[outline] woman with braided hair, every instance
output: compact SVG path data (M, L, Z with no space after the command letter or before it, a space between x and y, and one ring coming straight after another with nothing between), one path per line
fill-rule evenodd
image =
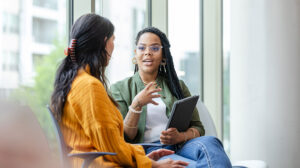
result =
M151 142L164 144L163 148L171 149L177 153L165 157L186 161L190 163L189 167L231 167L231 163L226 154L221 143L216 137L208 136L204 136L205 132L204 128L200 120L197 109L194 110L189 129L184 132L180 132L175 128L171 128L165 130L171 111L172 106L175 101L182 99L191 95L187 87L182 80L178 79L173 63L172 56L170 52L170 44L165 34L158 29L153 27L149 27L140 31L136 38L136 44L135 55L133 59L133 64L135 64L135 71L134 75L118 82L111 86L111 95L118 104L124 119L124 135L127 142L134 143ZM145 150L147 154L160 147L150 147Z
M87 14L80 17L73 25L70 35L72 39L69 47L65 52L66 57L64 58L57 71L53 93L51 99L51 108L60 125L63 136L70 153L91 152L95 152L99 151L106 152L113 152L117 154L116 156L104 156L97 159L92 163L91 167L120 167L163 168L176 167L181 168L189 164L185 162L168 159L157 161L161 157L166 155L173 154L173 151L164 149L154 151L146 155L142 146L126 143L123 134L123 121L122 116L117 107L118 105L111 96L107 94L105 71L114 49L114 25L107 19L95 14ZM71 163L73 167L81 167L82 159L73 159Z

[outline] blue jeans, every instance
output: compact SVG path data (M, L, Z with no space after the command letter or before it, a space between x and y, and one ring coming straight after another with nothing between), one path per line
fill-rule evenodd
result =
M154 150L161 148L169 149L175 151L175 154L170 155L162 157L161 159L172 158L170 159L176 160L180 160L184 161L189 162L188 168L196 168L194 167L201 168L232 168L231 163L223 148L223 146L221 142L215 137L211 136L203 136L201 137L195 138L188 141L180 147L177 145L166 146L160 147L149 147L145 149L147 154ZM159 141L155 143L160 143Z

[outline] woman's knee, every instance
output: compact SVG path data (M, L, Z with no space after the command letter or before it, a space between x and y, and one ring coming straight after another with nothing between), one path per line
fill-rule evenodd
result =
M219 142L220 144L220 141L217 137L213 136L202 136L192 139L191 140L191 141L195 141L208 142Z
M198 143L202 145L209 146L218 146L223 148L222 142L216 137L212 136L200 136L202 137L198 137L193 139L188 142L191 143Z
M224 150L221 141L217 138L213 136L201 136L203 137L198 137L191 140L187 143L186 144L185 148L192 148L193 150L189 152L193 154L193 159L198 160L199 165L214 165L214 166L211 167L219 167L215 165L229 165L230 166L223 166L226 167L230 167L231 163Z

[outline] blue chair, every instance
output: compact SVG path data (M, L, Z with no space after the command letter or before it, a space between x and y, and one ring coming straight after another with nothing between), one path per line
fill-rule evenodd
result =
M106 152L90 152L80 153L68 154L68 149L66 145L58 123L53 114L50 107L47 104L47 108L51 117L50 116L53 126L54 124L55 130L55 134L57 141L59 145L59 149L61 162L62 167L66 168L70 167L68 160L69 160L69 157L74 157L81 158L85 161L82 164L82 168L88 168L88 167L92 162L95 159L101 156L108 155L116 155L116 153Z

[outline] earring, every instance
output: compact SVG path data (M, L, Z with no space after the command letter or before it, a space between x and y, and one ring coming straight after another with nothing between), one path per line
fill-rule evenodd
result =
M132 58L132 63L135 64L137 64L137 61L135 57Z
M163 66L167 65L166 64L166 59L164 59L166 58L162 59L161 64Z
M166 74L166 59L164 59L166 58L162 59L161 64L161 66L160 66L163 70ZM162 67L163 67L164 68L162 68ZM162 70L161 69L161 71L162 71Z

